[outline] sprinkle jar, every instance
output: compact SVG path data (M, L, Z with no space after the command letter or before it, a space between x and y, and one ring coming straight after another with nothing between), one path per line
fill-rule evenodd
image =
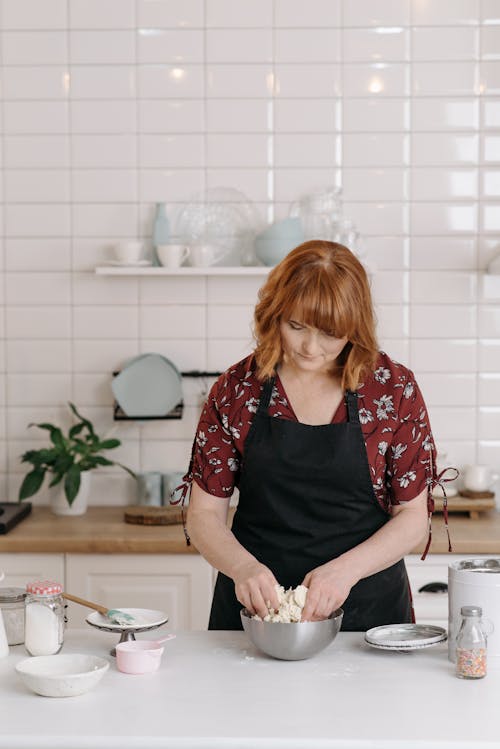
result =
M25 646L28 653L33 656L57 654L61 649L63 644L64 630L64 604L62 596L62 585L56 582L43 580L28 583L26 587L25 612Z
M462 606L461 611L462 621L456 639L456 673L459 678L468 679L480 679L487 675L487 640L481 623L482 609L478 606Z
M24 602L26 594L23 588L16 587L0 588L0 608L4 623L8 645L16 645L24 643L25 621L25 604Z

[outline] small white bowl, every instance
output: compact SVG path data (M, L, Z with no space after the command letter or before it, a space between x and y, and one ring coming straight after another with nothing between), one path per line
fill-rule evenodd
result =
M109 667L109 661L100 657L84 654L57 654L59 655L31 657L22 661L15 666L16 671L26 686L37 694L49 697L68 697L82 694L93 688L101 679Z

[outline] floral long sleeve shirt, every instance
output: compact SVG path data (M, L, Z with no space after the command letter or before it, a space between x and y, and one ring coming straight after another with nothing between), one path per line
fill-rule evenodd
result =
M384 510L389 513L391 506L403 503L417 497L427 486L429 515L434 508L430 490L436 481L435 464L435 448L427 411L422 395L411 370L392 360L385 352L379 352L374 370L369 373L357 389L359 417L365 442L374 495ZM256 378L254 356L250 355L224 372L212 387L200 417L193 448L190 469L185 479L196 482L204 491L216 497L229 498L239 483L246 439L260 400L263 383ZM270 416L283 419L297 420L278 375L268 410ZM333 416L332 423L347 422L347 409L344 399Z

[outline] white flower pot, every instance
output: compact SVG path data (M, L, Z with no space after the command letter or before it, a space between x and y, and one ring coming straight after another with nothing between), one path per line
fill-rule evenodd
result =
M91 480L90 471L84 471L81 475L81 481L79 491L71 506L68 502L64 492L64 480L59 484L51 489L50 507L53 513L57 515L66 515L75 516L82 515L86 513Z

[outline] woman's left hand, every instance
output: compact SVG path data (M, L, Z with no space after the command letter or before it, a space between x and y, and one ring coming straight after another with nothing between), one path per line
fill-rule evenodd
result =
M318 621L329 617L331 613L341 606L347 598L352 587L357 581L347 574L347 572L337 560L333 561L315 568L305 576L302 585L308 587L306 602L302 614L302 621Z

